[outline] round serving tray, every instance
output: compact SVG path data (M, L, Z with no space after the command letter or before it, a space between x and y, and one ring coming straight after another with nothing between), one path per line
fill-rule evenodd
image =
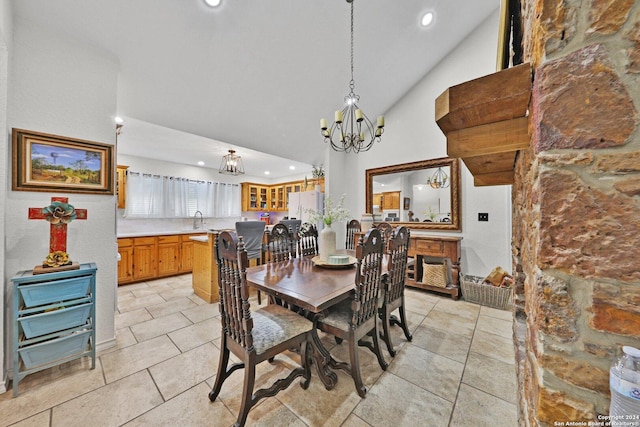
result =
M331 269L340 269L349 268L353 266L357 262L357 258L353 257L354 256L349 256L349 262L344 264L330 264L326 261L322 261L319 256L312 257L312 262L317 266L324 268Z

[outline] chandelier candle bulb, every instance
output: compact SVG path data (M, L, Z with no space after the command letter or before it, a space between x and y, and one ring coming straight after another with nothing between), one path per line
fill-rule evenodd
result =
M341 110L337 110L335 113L335 122L338 123L342 123L343 119L343 114Z
M361 109L356 109L355 113L356 119L359 123L360 122L363 120L363 113ZM363 137L362 139L364 139Z
M384 126L384 116L378 116L377 119L377 127L379 128L383 128Z
M327 130L328 126L327 124L327 120L324 118L323 117L320 121L322 131L323 130Z
M360 138L363 142L365 138L365 133L363 132L361 132L360 134Z

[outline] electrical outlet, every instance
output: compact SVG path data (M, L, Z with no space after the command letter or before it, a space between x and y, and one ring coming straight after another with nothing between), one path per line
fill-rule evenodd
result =
M488 213L478 213L478 221L488 221Z

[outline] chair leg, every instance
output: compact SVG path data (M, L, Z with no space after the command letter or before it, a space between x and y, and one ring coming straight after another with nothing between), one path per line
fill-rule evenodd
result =
M363 383L360 372L358 352L358 344L354 336L349 341L350 362L351 366L351 375L354 381L355 387L357 392L361 398L365 398L367 390Z
M412 336L409 330L407 325L405 308L404 303L404 299L403 297L403 301L399 309L401 322L400 325L401 326L406 337L408 341L412 341Z
M214 402L221 390L222 385L230 373L226 371L229 359L229 351L225 345L226 338L223 333L219 361L216 378L214 385L212 389L209 394L209 399Z
M241 404L237 420L234 426L240 427L245 425L248 414L254 403L253 398L253 390L255 382L255 364L251 363L246 363L244 380Z
M373 335L372 333L374 351L380 366L383 371L387 369L388 365L384 359L379 342L378 337L379 333L377 325L377 320L374 324Z
M257 293L258 305L261 305L261 291L258 290Z
M307 389L310 383L311 375L310 359L311 351L311 342L312 338L309 332L307 340L302 343L300 349L300 353L301 363L304 370L303 380L300 383L301 387L305 390Z
M381 314L381 319L383 328L383 332L382 336L384 341L386 344L389 354L394 358L396 354L392 341L390 333L390 328L389 319L390 313L389 313L386 305L380 310Z

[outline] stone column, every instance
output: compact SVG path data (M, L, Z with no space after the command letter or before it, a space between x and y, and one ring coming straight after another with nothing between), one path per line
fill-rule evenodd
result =
M525 60L534 66L534 81L530 112L531 148L518 154L513 192L513 246L516 295L514 331L518 368L520 424L528 426L551 426L572 421L598 421L598 415L609 414L609 365L623 345L640 346L640 117L640 2L628 0L522 0Z

